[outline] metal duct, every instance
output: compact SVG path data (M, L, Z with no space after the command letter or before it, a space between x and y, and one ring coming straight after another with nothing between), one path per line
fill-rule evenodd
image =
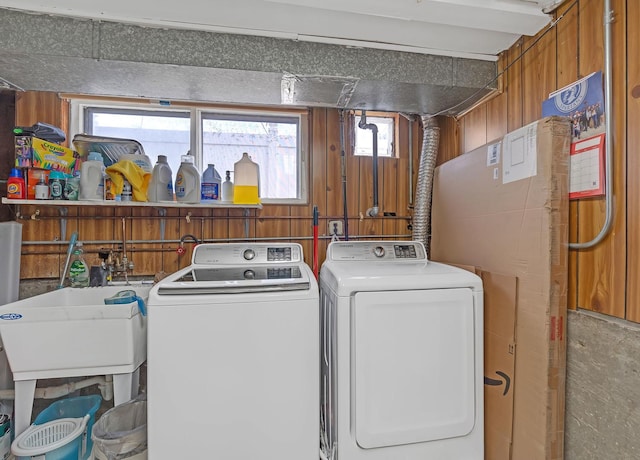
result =
M425 246L427 253L427 257L430 253L430 234L431 202L433 186L433 178L438 150L439 138L439 127L436 119L429 116L422 116L423 134L422 150L421 150L417 182L415 200L414 213L412 226L413 230L413 240L422 242Z

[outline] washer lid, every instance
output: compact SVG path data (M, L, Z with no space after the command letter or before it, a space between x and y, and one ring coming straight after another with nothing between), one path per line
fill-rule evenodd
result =
M308 271L304 265L300 264L295 265L263 264L264 265L229 267L210 267L194 265L175 274L162 281L158 287L158 295L230 294L260 292L308 290L312 287Z

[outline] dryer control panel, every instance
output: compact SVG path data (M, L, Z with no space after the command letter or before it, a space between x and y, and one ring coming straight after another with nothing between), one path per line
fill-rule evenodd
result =
M357 242L332 242L329 246L327 252L327 259L337 261L401 261L406 260L414 262L417 261L426 261L426 252L422 243L415 241L361 241Z
M299 263L303 261L302 246L296 243L228 243L224 244L201 244L195 247L192 258L192 263L199 265L235 265L239 266L250 265L293 263Z

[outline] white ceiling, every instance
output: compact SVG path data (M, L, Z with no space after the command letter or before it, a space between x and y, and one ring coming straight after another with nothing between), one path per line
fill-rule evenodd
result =
M106 1L76 0L0 0L0 7L54 14L146 25L286 38L307 41L489 60L495 60L498 53L508 48L522 35L534 35L550 22L550 17L543 13L542 9L560 2L552 0L212 0L110 0Z

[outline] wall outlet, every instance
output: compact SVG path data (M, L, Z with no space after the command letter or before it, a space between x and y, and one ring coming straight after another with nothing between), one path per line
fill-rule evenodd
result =
M328 223L328 234L331 235L335 235L339 236L343 235L343 222L340 220L330 220Z

